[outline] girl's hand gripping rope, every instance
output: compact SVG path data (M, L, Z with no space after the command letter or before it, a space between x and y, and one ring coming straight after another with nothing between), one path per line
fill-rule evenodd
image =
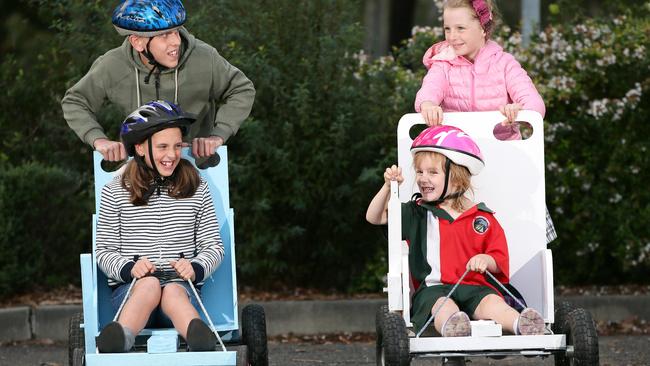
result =
M154 273L156 269L155 265L149 261L146 257L135 256L134 258L135 264L132 269L131 272L132 277L139 279L146 276L150 275Z
M184 254L180 252L180 259L176 261L169 261L170 265L174 268L177 273L179 277L186 281L195 281L195 273L190 261L184 258Z

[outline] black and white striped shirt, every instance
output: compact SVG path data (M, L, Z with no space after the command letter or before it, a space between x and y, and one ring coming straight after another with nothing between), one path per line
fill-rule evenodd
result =
M155 265L156 269L171 273L175 272L168 262L180 259L180 253L194 265L200 265L204 271L204 275L199 284L217 268L224 256L224 249L219 232L219 226L207 182L202 177L199 187L192 197L180 199L170 197L163 188L160 195L155 193L150 197L147 205L136 206L129 202L129 193L122 187L119 175L103 187L96 231L96 253L98 266L107 275L109 285L114 286L129 280L121 277L121 272L127 265L132 266L134 256L145 257Z

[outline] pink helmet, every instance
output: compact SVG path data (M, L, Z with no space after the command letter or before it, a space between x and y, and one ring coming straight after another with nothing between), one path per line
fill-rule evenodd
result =
M456 164L467 167L472 175L478 175L484 166L483 156L478 146L469 135L457 127L446 125L440 125L427 128L420 133L414 140L411 147L412 154L422 151L430 151L437 152L444 155Z

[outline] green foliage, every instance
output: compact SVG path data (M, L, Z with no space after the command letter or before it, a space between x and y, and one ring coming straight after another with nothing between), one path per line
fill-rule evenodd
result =
M242 284L262 286L317 286L354 291L378 291L386 272L386 243L379 231L365 222L366 206L380 185L383 168L395 161L395 126L400 116L410 111L424 71L420 58L428 46L442 38L440 29L421 28L391 55L370 62L362 52L361 1L333 0L198 0L186 3L189 16L187 28L199 38L213 45L232 63L244 71L255 84L258 93L251 117L229 143L232 205L236 211L237 266ZM520 47L518 35L504 28L498 40L524 64L547 102L547 199L560 236L554 247L557 277L562 283L635 281L650 274L649 194L641 188L648 179L647 132L649 75L648 6L636 6L621 17L592 21L556 17L559 25L548 27L527 50ZM31 0L44 24L52 24L52 32L35 34L28 48L1 56L0 85L7 97L0 99L0 176L0 209L4 217L0 224L0 296L29 286L31 277L52 284L78 280L78 253L89 250L92 182L90 152L64 123L59 103L64 91L83 75L98 56L122 43L108 21L115 1ZM99 118L112 135L122 117L110 105L99 111ZM569 2L559 1L559 14L566 16ZM44 271L44 258L55 264Z
M35 286L47 286L64 283L79 282L79 253L89 250L90 244L88 239L91 228L87 216L82 218L79 214L90 212L88 191L79 183L82 179L76 173L59 168L48 167L38 163L27 163L16 168L4 166L0 169L0 218L0 270L0 297L31 288Z
M650 222L650 193L643 188L650 177L648 153L650 143L647 138L650 131L647 120L650 109L650 62L647 55L650 45L650 7L638 6L616 17L582 20L550 26L533 40L530 48L521 48L519 35L504 28L496 40L520 61L533 79L546 104L546 186L547 200L559 237L553 244L556 277L560 283L607 283L647 281L650 270L650 231L645 223ZM410 65L416 55L421 55L440 29L422 28L399 50L397 64ZM422 68L416 75L423 76Z
M378 84L355 73L359 67L359 60L352 55L361 48L361 29L355 22L359 5L345 0L292 1L281 0L272 2L246 1L212 1L207 4L206 21L199 14L193 17L191 29L199 37L218 47L225 57L242 69L255 83L257 94L252 119L244 124L241 131L230 144L232 190L233 204L237 211L238 266L245 282L346 288L351 278L360 274L371 253L383 246L368 235L374 228L365 224L365 209L371 195L379 183L374 173L371 180L365 172L387 155L383 143L401 110L408 108L410 97L401 95L394 100L384 98L397 81L392 75ZM387 104L399 104L399 109L387 108ZM219 24L217 32L210 24Z

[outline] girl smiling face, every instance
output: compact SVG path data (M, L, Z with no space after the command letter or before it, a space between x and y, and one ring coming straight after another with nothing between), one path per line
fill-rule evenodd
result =
M437 200L441 195L444 188L445 178L445 174L442 163L444 158L442 155L431 153L417 153L414 160L416 175L416 183L424 201L431 202Z
M164 177L168 177L172 175L181 158L182 138L182 134L180 128L167 128L152 135L151 139L153 156L153 161L160 175ZM135 145L136 153L144 158L148 166L153 167L148 151L148 141Z
M486 39L486 34L475 14L474 10L466 7L461 7L457 8L445 8L443 15L443 20L445 36L446 41L453 47L456 55L466 57L469 61L473 61L481 48L485 45Z

